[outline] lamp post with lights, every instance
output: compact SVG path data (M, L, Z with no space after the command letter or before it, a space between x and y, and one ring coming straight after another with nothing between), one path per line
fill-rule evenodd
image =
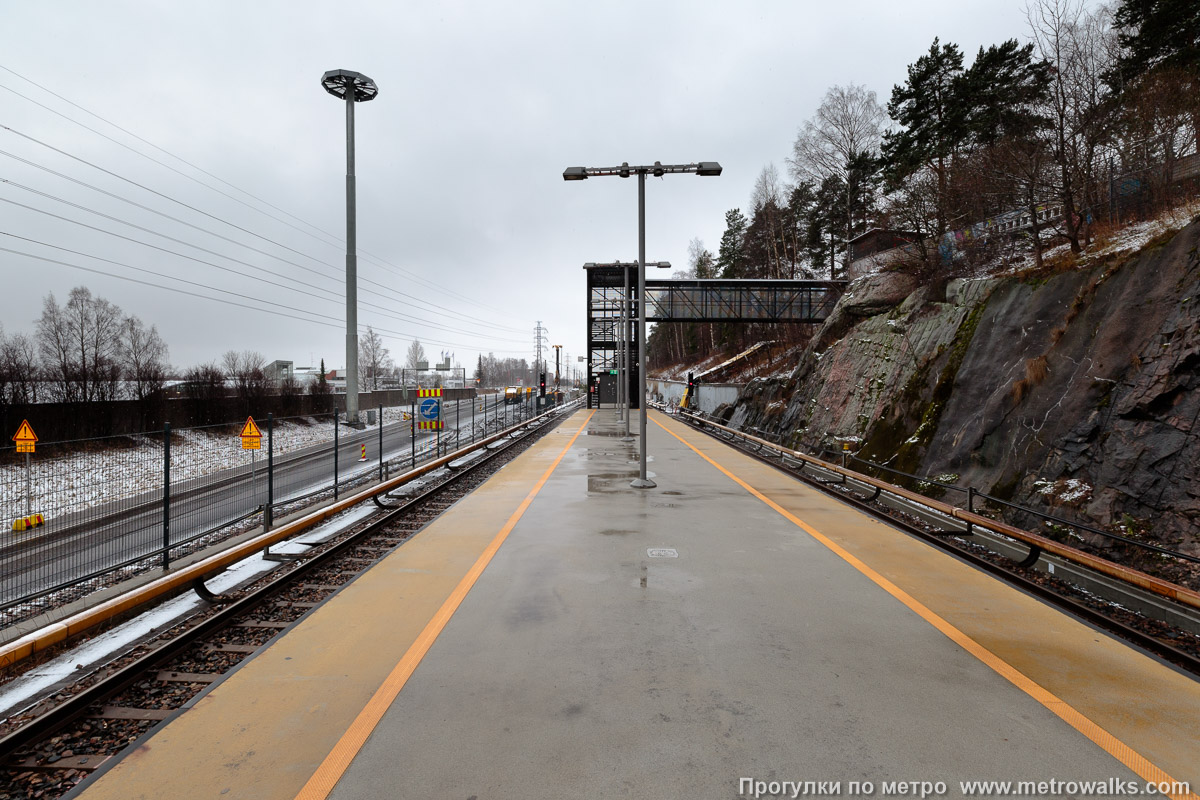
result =
M323 74L322 85L328 93L346 101L347 174L346 179L346 351L346 380L347 384L346 423L359 428L358 385L357 287L355 154L354 145L354 103L372 100L378 93L378 87L371 79L361 73L345 70L331 70Z
M648 166L631 166L626 162L617 167L604 168L570 167L563 171L563 179L569 181L585 180L597 176L615 176L626 178L636 174L638 178L638 223L639 227L638 286L638 349L640 404L640 477L631 482L631 486L638 488L653 488L657 484L647 476L647 412L646 407L645 292L645 180L647 173L656 177L678 173L692 173L702 176L719 176L723 170L718 162L702 162L683 165L664 165L658 162Z

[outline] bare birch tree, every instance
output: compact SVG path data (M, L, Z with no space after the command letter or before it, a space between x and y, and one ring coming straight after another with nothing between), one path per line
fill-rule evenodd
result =
M55 400L89 402L115 399L120 385L120 342L121 311L116 305L102 298L96 297L85 287L77 287L71 291L65 306L59 307L52 294L44 300L43 313L37 324L38 350L43 360Z
M794 178L818 185L828 176L837 176L847 181L850 162L855 155L863 153L878 154L886 112L879 104L875 93L864 86L832 86L827 92L814 117L804 123L793 145L792 157L787 161Z
M390 356L389 350L384 346L382 337L368 325L366 333L359 336L359 388L363 390L375 390L381 388L382 379L391 373L394 367L394 362Z
M231 379L238 397L244 400L258 399L266 395L268 380L263 368L266 364L266 359L261 353L249 350L240 352L229 350L222 356L222 363L226 376Z
M37 350L32 340L24 334L5 336L0 327L0 404L8 403L21 404L37 402L37 389L40 371L37 362Z
M417 369L418 363L427 363L427 357L423 346L419 340L414 340L407 349L406 354L406 360L405 364L407 369Z
M168 351L155 326L146 327L138 317L130 315L121 324L119 342L120 353L125 375L133 399L144 400L162 391L168 369Z
M1036 54L1052 66L1047 114L1053 133L1053 158L1057 168L1056 193L1063 207L1062 231L1074 253L1082 252L1081 239L1087 239L1082 212L1087 204L1088 185L1093 178L1094 161L1101 142L1108 134L1104 112L1106 101L1102 76L1112 66L1109 61L1114 53L1106 9L1089 14L1083 0L1031 0L1024 10Z
M864 157L875 158L879 155L886 111L879 103L874 92L861 85L831 86L813 118L805 122L793 144L792 157L787 161L793 177L799 183L821 186L831 179L840 182L846 194L844 206L845 224L844 239L849 240L854 234L853 210L859 203L850 196L858 182L854 173ZM846 257L848 266L848 247Z

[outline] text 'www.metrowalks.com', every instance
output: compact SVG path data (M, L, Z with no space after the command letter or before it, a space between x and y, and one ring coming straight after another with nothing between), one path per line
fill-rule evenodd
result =
M1191 794L1190 783L1177 781L1143 782L1109 778L1101 780L1002 781L988 780L954 782L962 796L980 797L1185 797ZM951 788L945 781L860 781L776 780L768 781L743 777L738 780L739 796L755 798L830 796L861 797L908 797L925 798L946 796Z

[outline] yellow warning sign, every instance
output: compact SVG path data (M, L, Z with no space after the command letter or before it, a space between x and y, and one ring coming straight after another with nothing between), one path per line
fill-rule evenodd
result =
M39 440L27 420L23 420L17 432L11 439L17 444L17 453L35 453L35 443Z
M244 425L240 435L242 449L256 450L261 449L261 432L252 417L248 417Z

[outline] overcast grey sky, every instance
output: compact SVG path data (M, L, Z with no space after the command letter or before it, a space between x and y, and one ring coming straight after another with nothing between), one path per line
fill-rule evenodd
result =
M359 322L379 328L398 363L412 338L420 338L431 358L448 349L470 370L479 351L531 359L537 320L573 359L585 353L584 262L637 258L636 179L561 180L564 167L715 160L725 167L721 178L672 175L647 185L647 258L684 266L691 237L716 250L728 208L747 208L754 180L767 162L784 167L796 132L832 84L866 84L883 102L935 36L959 44L970 62L978 48L1026 33L1020 0L665 2L354 2L155 2L68 0L35 3L0 1L0 163L0 230L44 244L0 236L1 247L218 298L202 299L0 251L0 319L7 333L31 332L48 292L61 300L80 284L158 327L178 368L218 358L227 349L250 349L303 366L323 358L329 368L343 366L344 110L319 84L323 71L341 68L366 73L381 87L377 98L356 108L361 303ZM269 285L102 233L109 231L272 281ZM216 176L211 178L54 97L55 93ZM160 166L53 113L57 111L171 167ZM138 207L38 168L42 167L137 203ZM12 204L22 204L102 229L92 230ZM245 299L173 281L172 276L230 292ZM173 242L122 222L175 238Z

